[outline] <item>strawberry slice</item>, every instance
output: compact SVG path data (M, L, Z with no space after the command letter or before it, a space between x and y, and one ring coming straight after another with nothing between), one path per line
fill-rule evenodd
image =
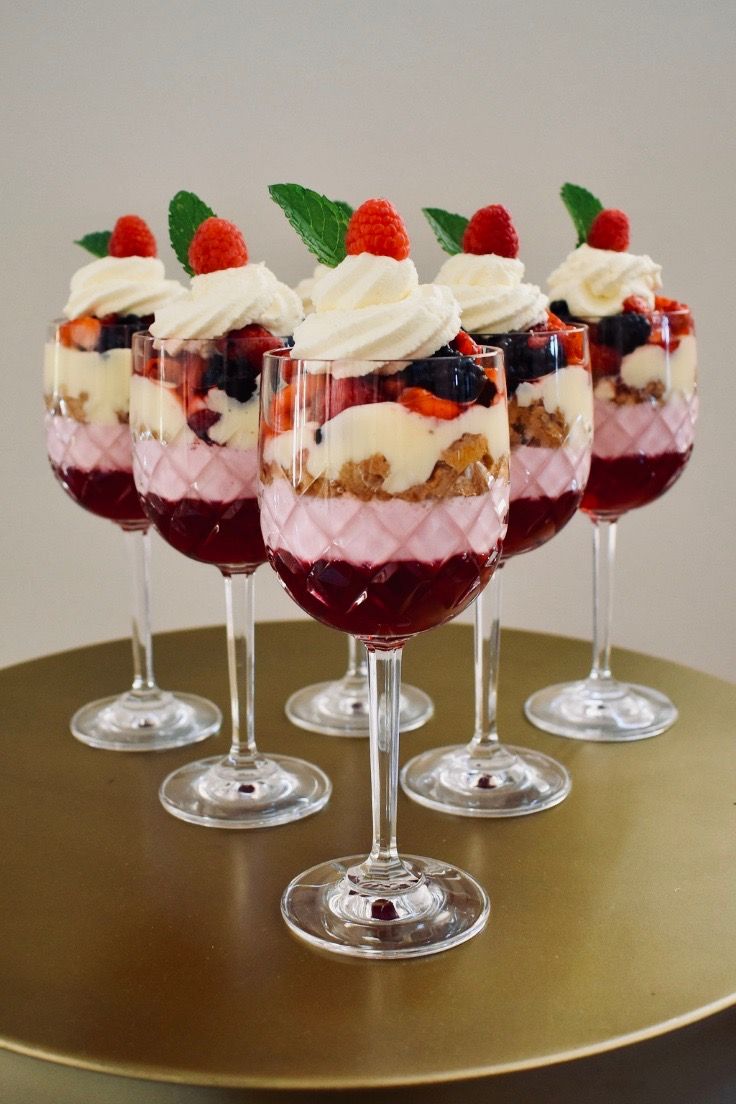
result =
M428 417L434 417L444 420L450 420L455 418L463 411L461 405L451 400L440 398L424 388L418 387L410 387L401 394L399 402L413 412Z
M101 330L101 321L93 316L82 316L71 320L61 325L58 332L60 342L67 347L74 347L86 351L92 351L98 347Z
M647 302L643 297L633 295L626 298L622 305L623 313L633 313L650 314L650 308Z

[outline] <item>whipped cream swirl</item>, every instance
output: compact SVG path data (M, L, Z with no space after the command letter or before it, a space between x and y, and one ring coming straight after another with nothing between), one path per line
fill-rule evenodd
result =
M420 285L414 263L409 259L398 261L392 258L363 253L348 256L333 270L319 279L313 290L314 310L294 332L293 358L336 360L340 359L380 361L429 356L452 339L460 328L460 309L449 287L434 285ZM333 374L362 374L372 370L371 366L355 363Z
M260 324L279 337L290 335L303 315L300 300L294 291L278 281L273 272L262 263L248 264L240 267L225 269L192 277L190 288L182 296L158 310L151 331L154 337L188 339L219 337L250 324Z
M315 284L324 276L332 272L333 269L319 262L315 267L311 276L306 277L299 282L294 290L300 297L305 315L311 313L314 309L314 305L312 294Z
M522 282L525 270L522 261L493 254L479 255L462 253L450 257L442 266L436 278L436 283L450 286L461 307L463 327L470 333L502 333L527 330L532 326L546 321L548 300L538 286Z
M109 256L94 261L77 270L71 279L69 299L64 308L65 316L72 319L85 315L101 317L112 314L145 316L153 314L167 303L184 295L186 291L178 281L166 279L163 261L152 257L129 257L121 258Z
M660 265L655 263L649 256L599 249L583 244L570 254L550 276L548 282L550 298L554 300L565 299L572 315L584 320L610 316L622 312L624 300L631 296L638 296L644 299L650 309L654 308L655 292L662 286Z

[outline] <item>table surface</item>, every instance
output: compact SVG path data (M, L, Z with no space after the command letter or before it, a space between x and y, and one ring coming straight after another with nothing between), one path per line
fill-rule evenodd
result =
M436 813L400 797L399 840L402 850L449 859L473 873L490 892L493 913L485 933L460 948L428 959L384 963L337 958L316 952L290 935L279 916L280 891L295 873L323 859L365 850L371 842L367 743L299 732L283 717L283 701L299 685L343 673L345 638L313 623L258 625L257 723L260 748L311 758L330 774L335 790L326 811L294 825L252 832L225 832L188 825L166 814L157 802L157 784L169 770L195 757L227 749L225 736L175 752L131 755L90 750L69 736L68 719L78 704L126 686L130 648L124 640L52 656L0 671L3 724L0 818L3 906L0 925L0 1047L88 1070L187 1084L265 1089L349 1089L420 1085L543 1067L660 1035L736 1003L736 896L733 892L736 804L733 780L735 687L684 667L621 650L614 658L617 674L658 687L676 699L681 720L663 736L627 746L583 744L537 733L521 716L525 695L544 684L584 673L590 648L581 641L513 631L504 632L499 720L504 739L553 753L571 769L574 790L561 806L539 815L502 821L462 819ZM430 691L437 705L434 721L402 739L402 762L426 746L468 739L472 720L472 647L469 627L453 625L410 642L405 655L405 678ZM224 632L210 629L163 635L155 643L160 684L207 694L224 707L227 701Z

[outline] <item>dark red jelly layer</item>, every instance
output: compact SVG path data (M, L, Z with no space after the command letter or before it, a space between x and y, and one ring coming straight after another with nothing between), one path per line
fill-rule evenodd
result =
M590 475L580 508L591 515L617 517L629 510L643 506L657 499L677 480L688 461L693 447L684 452L671 452L658 455L631 455L614 458L592 458Z
M486 557L467 552L439 562L395 561L378 565L356 565L340 560L319 560L312 564L297 559L287 551L280 549L269 551L269 559L291 597L315 619L352 635L379 638L405 638L444 623L463 610L477 595L489 579L500 552L499 546Z
M555 498L548 497L520 498L511 500L509 510L508 529L503 544L502 555L504 559L538 548L557 534L567 523L576 512L582 499L582 491L570 490Z
M154 494L149 494L143 499L146 513L164 539L177 550L192 559L222 567L241 567L260 564L266 561L266 553L261 533L259 509L257 498L245 498L227 502L206 502L199 499L186 498L176 501L166 500Z
M125 527L138 528L147 528L147 519L142 507L131 472L96 470L87 471L69 466L62 467L52 463L51 467L56 477L68 494L81 506L98 516L109 519Z

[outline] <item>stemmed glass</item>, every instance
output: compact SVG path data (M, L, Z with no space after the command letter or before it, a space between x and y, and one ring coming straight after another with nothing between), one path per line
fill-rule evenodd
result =
M580 504L589 470L592 438L592 393L586 327L579 326L560 331L556 329L473 336L476 341L503 347L505 359L510 430L510 507L501 565L511 558L546 544L571 518ZM562 802L571 789L570 775L562 764L539 752L500 742L497 727L497 696L500 647L501 567L475 603L474 636L475 717L474 734L469 744L429 749L410 760L401 771L401 785L409 797L426 806L458 815L481 817L517 816L541 811Z
M90 316L49 325L44 362L45 431L47 452L54 475L71 498L92 513L117 523L124 534L131 567L133 598L132 648L134 677L130 691L88 703L73 715L70 725L73 736L92 747L121 751L164 750L197 742L217 731L222 719L218 707L197 695L160 690L154 678L150 612L150 525L142 509L133 481L130 431L128 426L132 336L143 320L98 319Z
M218 339L160 340L139 332L133 343L134 374L130 397L135 479L147 514L166 541L188 557L219 567L225 582L228 666L231 706L232 740L229 754L193 762L171 773L160 786L160 800L170 813L188 822L222 828L252 828L284 824L319 811L329 799L332 784L320 769L300 759L258 752L254 734L254 572L266 558L260 527L257 494L257 441L260 352L256 367L247 335L235 333Z
M358 637L368 649L369 670L373 843L370 854L327 861L294 878L282 897L282 913L291 930L312 944L341 954L385 958L430 954L461 943L483 929L490 908L485 892L468 874L442 861L399 855L396 843L400 671L403 645L416 633L446 622L468 605L486 584L498 560L508 504L508 430L500 351L483 348L479 357L369 362L291 360L287 351L264 357L261 428L261 517L269 559L288 593L315 619ZM438 398L418 382L442 378L444 397L455 389L458 400Z
M348 635L348 667L342 678L310 685L302 688L290 696L285 707L287 717L297 726L307 730L333 736L364 737L369 736L369 701L367 656L365 650L354 637ZM402 684L400 691L400 731L409 731L419 728L433 717L434 707L428 695L416 687Z
M593 741L633 741L656 735L670 727L678 717L676 707L659 691L634 684L621 683L611 674L610 653L613 573L617 520L628 510L641 507L661 496L680 477L692 450L698 403L696 384L696 349L693 320L688 308L678 305L645 314L627 312L590 323L591 357L594 381L594 441L590 476L581 507L593 522L594 556L593 666L587 679L552 686L532 694L524 706L527 717L537 727L561 736Z

